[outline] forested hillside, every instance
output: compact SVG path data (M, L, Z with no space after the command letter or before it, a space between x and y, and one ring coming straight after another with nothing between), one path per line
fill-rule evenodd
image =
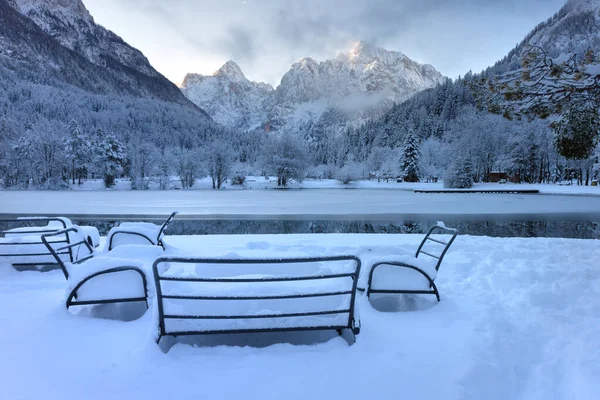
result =
M463 77L420 93L404 103L396 105L380 119L372 120L356 130L348 130L340 140L340 150L323 155L322 160L340 165L349 162L367 162L367 166L375 166L368 161L376 154L392 152L401 160L404 144L410 136L415 135L420 139L420 153L419 162L421 178L442 177L447 172L452 173L456 168L456 159L468 157L475 180L486 181L491 171L504 171L525 182L548 182L568 178L574 173L583 180L588 180L594 173L595 156L584 160L568 160L560 156L553 143L554 133L548 125L559 117L553 116L546 120L512 121L479 109L473 96L472 86L482 77L489 77L515 70L521 67L522 58L531 46L537 46L545 50L550 57L565 59L575 53L582 55L590 49L600 54L600 3L596 0L574 0L569 2L551 18L537 26L530 34L505 57L493 66L479 74L467 73Z
M176 86L156 72L138 51L128 46L116 35L93 23L92 17L65 14L64 10L51 8L52 2L44 3L28 11L29 17L20 12L15 1L0 0L0 174L5 186L25 187L29 186L58 187L66 183L66 178L99 177L112 177L141 168L139 175L158 172L154 168L162 162L171 171L174 167L168 153L190 151L227 134L200 109L185 98ZM102 153L107 146L115 150L111 156ZM77 34L76 38L65 36ZM106 41L113 44L100 45Z

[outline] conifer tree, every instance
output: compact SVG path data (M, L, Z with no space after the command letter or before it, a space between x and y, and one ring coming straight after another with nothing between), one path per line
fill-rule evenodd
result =
M106 133L100 128L97 133L94 139L94 148L96 152L96 171L102 175L106 187L109 188L114 186L116 177L123 172L123 168L126 161L125 149L123 145L114 134Z
M459 153L459 155L454 159L446 173L444 179L444 187L449 188L470 188L473 186L472 165L470 158L465 154Z
M413 132L409 132L405 139L402 151L401 168L404 181L409 182L419 182L419 177L420 173L419 168L419 162L421 155L419 148L419 140Z

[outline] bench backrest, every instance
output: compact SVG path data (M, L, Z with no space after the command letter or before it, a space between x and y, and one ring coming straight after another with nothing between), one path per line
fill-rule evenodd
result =
M61 255L65 254L69 254L69 262L72 264L79 264L93 257L95 253L93 246L80 232L77 226L73 226L66 229L42 235L42 241L50 253L54 258L63 272L67 281L69 278L69 273L66 264Z
M44 251L40 247L42 244L41 235L56 232L71 225L71 222L67 218L49 217L22 217L22 218L0 221L4 224L17 225L11 229L0 231L1 236L8 239L11 238L21 237L22 240L16 241L7 240L0 243L0 257L39 257L50 256L49 252ZM26 264L34 265L38 263L30 262ZM45 223L45 226L39 226L40 223Z
M175 212L171 213L167 220L163 222L158 233L157 240L157 245L159 245L164 248L162 244L162 236L167 228L169 224L178 213L176 210Z
M151 244L160 246L164 248L162 241L163 235L169 224L178 213L174 212L159 226L152 223L142 222L123 223L117 228L111 229L107 238L107 246L106 248L109 252L119 245L117 241L115 244L115 238L118 237L123 241L123 237L129 237L130 244L137 243ZM131 237L133 237L133 243L131 243Z
M339 329L357 329L354 312L357 283L360 271L360 260L352 256L336 256L332 257L284 259L211 259L164 257L157 259L153 265L159 316L159 337L206 334Z
M454 228L450 228L440 225L434 225L428 232L418 248L414 257L418 258L422 254L425 256L430 257L437 260L435 268L437 272L440 268L443 258L452 244L458 234L458 230ZM432 234L448 234L452 236L446 241L431 237ZM424 249L424 247L429 243L434 244L430 248Z

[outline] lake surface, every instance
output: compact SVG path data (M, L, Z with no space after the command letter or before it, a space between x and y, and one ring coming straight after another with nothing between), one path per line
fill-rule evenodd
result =
M300 190L233 190L211 191L205 190L181 191L0 191L0 214L25 215L67 215L73 218L90 219L95 216L99 219L116 218L124 219L146 217L161 219L176 211L180 213L179 219L264 220L330 220L359 221L363 220L392 221L407 219L419 220L437 218L441 216L469 216L469 220L485 219L489 216L515 220L544 220L548 216L558 216L567 221L573 218L600 220L600 196L573 195L450 193L437 194L419 193L403 190L369 189L344 190L336 189L304 189Z
M404 221L328 221L318 220L306 221L290 220L286 221L228 220L175 220L168 226L167 235L205 235L228 234L299 234L322 233L371 233L375 234L424 233L440 219ZM499 218L495 220L469 220L443 219L446 226L458 228L461 234L497 237L544 237L590 239L600 239L600 221L585 221L577 219L569 221L557 220L530 220L512 221ZM85 225L93 225L99 228L103 236L114 226L118 226L120 221L96 220L75 220L74 223Z
M160 223L174 210L180 212L167 231L172 235L332 233L423 233L438 221L443 221L449 226L458 228L461 234L482 235L497 237L556 237L590 239L600 239L600 196L582 195L448 193L442 194L415 193L406 190L372 189L343 190L337 189L304 189L300 190L144 191L0 191L0 220L24 216L66 216L81 225L96 225L103 235L122 221L149 221Z

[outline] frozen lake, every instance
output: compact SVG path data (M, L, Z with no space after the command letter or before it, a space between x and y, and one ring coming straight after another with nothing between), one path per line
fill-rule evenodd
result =
M214 191L210 190L136 191L111 190L93 191L0 191L0 215L64 215L76 218L98 219L109 218L129 219L141 216L148 218L162 218L175 210L179 211L178 219L211 219L234 220L252 219L309 220L379 220L424 219L463 216L471 220L500 218L509 220L549 218L563 220L600 220L600 196L531 194L431 194L400 190L366 189L347 190L339 189L297 190L230 190Z

